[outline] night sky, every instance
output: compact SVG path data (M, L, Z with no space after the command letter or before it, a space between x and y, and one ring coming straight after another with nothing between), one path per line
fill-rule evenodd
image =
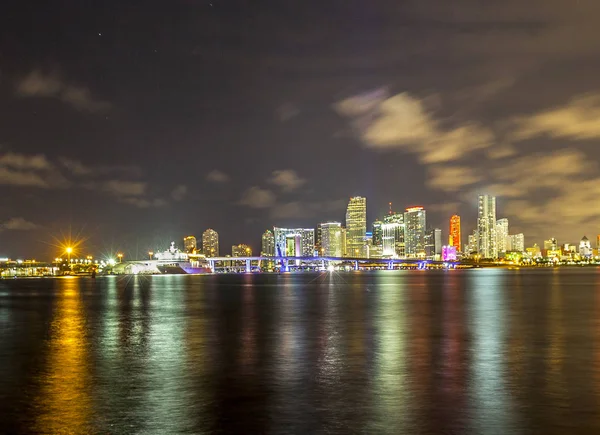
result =
M288 0L52 1L4 0L0 38L0 256L54 257L58 241L78 234L87 239L84 250L96 254L123 250L129 257L214 227L221 236L221 254L229 253L232 243L248 243L258 251L261 233L272 225L313 227L322 220L342 220L349 196L367 196L369 223L387 210L390 200L398 211L417 204L427 207L429 224L443 228L446 239L450 215L462 215L464 241L475 225L478 192L498 195L498 218L508 217L511 233L524 232L527 245L555 236L561 244L600 234L600 148L600 0L446 0L292 1Z

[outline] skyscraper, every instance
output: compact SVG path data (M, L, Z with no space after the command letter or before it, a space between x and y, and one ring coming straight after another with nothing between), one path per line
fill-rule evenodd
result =
M508 219L505 218L497 220L496 225L496 236L497 250L498 254L505 254L509 250L508 247L509 239Z
M427 259L437 260L441 259L442 251L442 230L438 228L427 230L425 234L425 255Z
M219 257L219 238L218 234L215 230L211 229L207 229L202 236L202 253L207 257Z
M483 258L487 258L494 259L498 257L497 253L496 236L496 198L489 195L479 195L478 204L479 202L478 211L477 229L478 231L478 253Z
M267 230L262 234L261 253L262 256L275 256L275 246L274 235L271 230Z
M410 207L412 208L407 208L404 214L405 232L405 254L407 258L425 257L425 242L426 220L426 212L423 207Z
M194 253L194 251L196 251L197 246L197 242L195 237L193 236L188 236L183 239L184 241L184 250L189 253Z
M303 257L314 257L315 241L315 231L313 228L305 229L298 228L294 229L286 228L274 227L274 232L275 254L277 256L281 255L286 256L288 251L287 235L296 235L300 236L299 240L299 251Z
M512 251L523 252L525 252L525 247L524 236L523 232L518 234L512 235L509 236L510 240L511 248Z
M392 222L388 223L382 223L382 256L385 258L393 258L397 257L396 250L396 235L399 225L399 224Z
M348 257L363 257L365 254L366 220L366 198L362 197L352 197L349 202L346 214L346 249Z
M457 252L461 252L461 220L459 215L453 215L450 220L449 245L455 247Z
M340 222L328 222L320 224L321 231L322 251L322 255L328 257L343 257L342 232L342 227Z
M372 236L373 234L372 242L373 246L382 246L383 240L382 238L383 236L382 228L383 222L377 220L373 222L372 231Z
M248 245L244 244L241 244L237 245L233 245L232 248L232 257L243 257L252 256L252 251L250 247Z
M384 224L395 224L394 229L395 227L395 244L394 242L395 257L402 258L406 257L405 240L405 218L404 213L393 213L390 209L390 213L384 217Z

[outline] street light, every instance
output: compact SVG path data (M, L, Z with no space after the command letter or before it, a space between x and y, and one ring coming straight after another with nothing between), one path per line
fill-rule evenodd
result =
M154 252L150 251L148 253L150 261L151 259L152 261L152 258L154 254Z
M118 253L117 256L119 258L119 262L122 263L123 254L122 253Z
M73 252L73 248L71 247L67 247L66 250L66 252L68 256L68 261L70 264L70 260L71 254Z

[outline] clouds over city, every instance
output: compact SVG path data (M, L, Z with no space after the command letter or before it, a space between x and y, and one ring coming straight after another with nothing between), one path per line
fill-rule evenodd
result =
M600 206L595 206L593 198L600 190L600 177L597 162L591 160L580 143L600 137L596 120L600 112L600 98L594 94L576 97L562 105L515 118L501 119L486 125L468 120L445 119L436 116L435 111L428 109L425 101L407 93L388 96L381 92L373 92L347 99L335 105L338 111L349 119L355 131L366 147L381 151L397 151L413 154L426 169L428 187L447 193L448 203L460 199L468 205L478 193L485 192L499 196L500 212L538 236L563 228L566 221L573 230L567 235L575 240L591 221L600 219ZM561 143L554 143L543 152L528 148L528 141L547 137L560 139Z

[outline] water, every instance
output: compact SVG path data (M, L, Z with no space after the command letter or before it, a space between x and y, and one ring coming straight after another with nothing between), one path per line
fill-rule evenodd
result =
M203 433L476 434L557 434L600 433L600 272L596 269L496 270L484 269L461 271L382 271L377 273L119 277L0 281L0 433Z

